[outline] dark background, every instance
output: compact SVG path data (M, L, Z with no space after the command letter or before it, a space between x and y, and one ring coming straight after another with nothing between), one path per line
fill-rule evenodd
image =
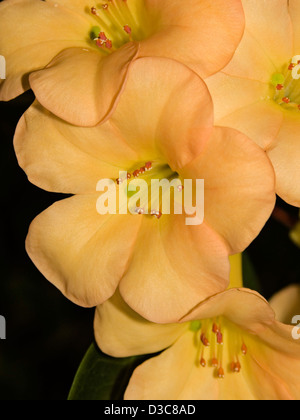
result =
M30 222L41 212L62 196L45 192L29 183L25 174L18 166L13 147L13 134L19 118L34 98L31 91L16 100L6 103L0 102L0 137L1 141L0 164L0 181L1 185L0 200L1 217L0 222L0 314L6 318L7 330L7 340L0 340L0 400L47 400L66 399L78 366L93 339L93 310L80 308L70 302L38 272L27 256L24 244Z

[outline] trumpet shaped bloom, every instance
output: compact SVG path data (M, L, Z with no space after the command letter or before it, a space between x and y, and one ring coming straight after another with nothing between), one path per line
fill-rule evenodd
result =
M196 74L178 62L162 58L140 58L132 64L125 89L114 112L106 122L96 127L86 128L73 126L51 114L36 103L25 113L16 130L15 147L20 166L25 170L31 182L49 191L76 195L56 203L42 214L32 223L27 240L28 253L41 272L74 302L84 306L96 306L111 297L118 286L125 301L144 317L156 322L175 322L199 301L226 288L229 280L229 254L241 251L255 238L271 214L275 201L273 169L264 152L248 138L237 131L213 126L212 103L205 84ZM97 204L105 192L97 192L96 187L101 179L110 179L118 192L124 186L119 177L119 171L126 171L128 176L149 182L154 179L204 180L204 220L202 224L187 227L185 214L178 214L173 210L162 213L160 205L150 213L136 204L130 214L97 211Z
M0 86L0 100L9 100L31 87L39 101L53 113L73 124L84 126L92 126L109 116L123 88L128 68L135 57L154 56L173 58L186 64L203 76L214 73L227 64L240 40L244 29L244 18L241 0L186 0L183 5L181 0L109 0L95 3L90 0L4 0L0 5L0 54L5 57L7 65L7 78Z
M294 326L281 323L281 319L291 323L289 303L294 302L293 310L300 311L299 287L296 302L294 288L274 297L274 308L279 311L277 320L271 305L259 294L251 290L243 288L230 288L203 301L177 324L158 325L145 321L130 309L117 294L110 300L97 308L95 319L95 335L98 344L103 351L115 357L121 357L162 351L159 355L151 358L136 368L131 378L125 394L125 399L134 400L298 400L300 396L299 376L300 370L300 340L293 336ZM233 272L232 278L237 275L242 279L238 270L238 255L232 261Z
M279 196L291 205L300 206L300 144L299 140L300 118L300 83L299 79L300 47L300 33L298 28L300 15L300 4L298 0L277 0L271 1L249 0L243 0L246 20L245 34L232 60L220 73L207 79L207 83L213 98L215 108L216 122L221 125L235 128L246 134L265 150L272 161L276 174L276 190Z

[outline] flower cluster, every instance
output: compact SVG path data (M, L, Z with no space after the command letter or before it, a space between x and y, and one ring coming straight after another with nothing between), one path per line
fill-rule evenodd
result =
M9 100L32 88L36 99L17 124L14 142L18 162L32 183L45 190L70 195L43 212L31 224L26 242L27 252L41 273L69 299L78 305L96 308L94 328L98 346L115 358L163 351L134 370L124 399L299 399L300 348L284 315L288 312L287 304L296 293L293 287L269 303L257 292L243 287L241 254L259 234L273 212L277 194L289 204L300 207L300 145L298 135L300 124L300 83L294 71L299 63L294 59L300 52L300 1L295 0L107 0L95 4L88 0L4 0L0 5L0 52L7 60L7 79L0 81L0 100ZM163 192L155 200L147 191L158 181ZM172 204L166 207L164 199L169 192ZM107 189L115 194L112 205ZM202 200L196 195L202 185ZM107 188L102 188L101 180L107 180ZM181 211L183 195L186 215Z

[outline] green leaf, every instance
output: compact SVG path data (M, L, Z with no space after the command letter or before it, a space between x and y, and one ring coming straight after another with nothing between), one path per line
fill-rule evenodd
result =
M140 356L125 358L115 358L108 356L101 352L94 342L88 350L82 361L76 374L67 400L122 400L125 391L131 376L135 368L150 356Z

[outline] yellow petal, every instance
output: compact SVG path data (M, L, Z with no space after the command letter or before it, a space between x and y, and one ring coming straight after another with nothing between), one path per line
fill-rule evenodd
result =
M241 0L216 0L212 2L208 0L188 0L183 3L179 0L166 0L162 2L158 0L146 0L145 4L156 23L152 36L142 42L140 54L144 56L160 56L172 58L184 63L204 77L217 72L226 65L232 56L242 36L244 28L244 17Z
M269 302L274 311L275 311L277 320L281 322L286 324L290 324L294 316L300 314L300 285L292 284L273 295Z
M53 59L46 69L32 73L30 77L30 84L39 102L54 114L72 124L83 126L94 126L110 115L123 87L129 66L136 55L138 50L138 43L129 43L113 54L104 56L92 50L77 48L66 49Z
M219 316L225 317L230 321L243 329L251 332L257 334L262 331L264 331L266 326L273 324L275 320L275 316L274 312L266 300L258 293L249 289L243 288L238 289L230 289L209 298L201 303L196 307L186 316L181 319L182 323L190 320L213 319ZM246 307L248 311L244 311Z
M298 1L299 0L289 0L288 5L291 21L292 19L293 29L294 53L299 55L300 47L300 30L299 26L300 12L300 5Z
M137 312L152 322L167 323L177 322L189 309L205 298L226 288L229 282L229 270L228 251L222 239L214 232L212 228L204 224L197 226L185 226L185 215L163 215L159 221L152 218L143 217L142 225L136 240L134 251L127 270L120 284L120 293L127 304ZM170 244L177 244L171 247Z
M98 127L92 128L82 128L73 126L59 119L42 107L39 103L35 102L24 115L17 126L14 143L19 164L23 168L31 182L43 189L54 192L77 194L82 193L94 193L99 179L119 179L119 170L126 170L136 163L138 156L136 152L130 148L111 122L107 122Z
M113 297L106 302L96 308L94 327L95 337L98 345L102 351L114 357L126 357L134 355L147 354L158 352L172 345L188 327L186 324L169 324L165 325L152 323L147 321L131 309L124 301L117 291Z
M0 54L6 58L7 70L7 77L0 87L0 100L9 100L19 95L25 90L29 89L28 76L30 72L43 68L61 51L70 47L87 47L86 35L91 26L92 21L83 13L74 13L63 7L56 1L24 0L7 0L0 3Z
M228 128L215 128L212 136L201 155L190 164L180 173L184 179L198 178L205 180L205 211L204 220L218 232L228 244L232 253L242 252L258 234L270 216L275 205L274 176L273 170L268 159L263 151L249 139L241 133Z
M94 195L76 196L58 202L37 217L31 225L26 243L27 252L41 273L50 281L66 296L73 302L82 306L90 307L98 305L112 296L117 288L120 278L124 275L132 249L140 224L140 218L129 215L110 215L102 216L97 213L96 204L98 197L95 193Z
M157 158L168 163L174 171L188 162L200 153L212 129L213 121L213 112L211 98L203 81L194 73L185 66L172 60L161 58L145 58L136 60L131 66L125 88L116 109L111 118L113 122L125 138L128 144L139 153L141 159L151 160Z
M300 179L300 164L299 166L300 154L299 139L298 135L300 127L299 115L296 113L285 111L283 123L276 138L272 143L267 151L268 155L271 160L275 170L276 176L276 192L281 198L293 206L300 207L300 183L294 181Z

